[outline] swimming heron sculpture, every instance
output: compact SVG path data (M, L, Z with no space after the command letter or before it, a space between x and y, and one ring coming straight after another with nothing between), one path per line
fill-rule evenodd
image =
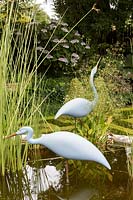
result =
M90 79L90 85L93 91L94 95L94 97L93 101L89 101L88 99L82 98L75 98L69 101L62 106L58 111L55 116L55 119L59 118L62 115L68 115L74 117L75 119L78 118L83 117L89 114L94 108L95 107L98 100L98 94L94 84L94 75L96 74L98 66L101 60L101 57L100 57L95 67L91 70Z

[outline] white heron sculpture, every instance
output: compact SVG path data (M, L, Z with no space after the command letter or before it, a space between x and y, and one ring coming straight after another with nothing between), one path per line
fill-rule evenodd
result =
M19 135L27 134L26 138L24 139L26 140L31 144L38 144L43 145L58 155L62 157L67 159L78 160L83 160L94 161L101 164L106 167L106 168L111 169L111 167L110 165L103 154L102 153L98 148L86 139L74 133L65 131L54 132L49 134L42 134L42 136L38 138L34 139L32 138L33 134L33 130L32 128L28 126L23 126L25 127L20 128L17 132L12 134L8 136L6 136L6 139L14 136Z
M26 140L31 144L38 144L42 145L46 147L58 155L64 158L67 159L78 160L83 160L94 161L104 166L110 170L111 168L110 164L108 162L105 157L99 149L94 145L90 142L84 138L78 135L71 132L63 131L56 132L48 134L44 134L39 138L34 139L32 138L33 134L33 130L32 128L28 126L23 126L25 127L20 128L17 132L5 137L6 139L15 136L20 135L27 134L27 137L24 139ZM65 164L66 174L66 183L69 184L68 167L68 163L66 159L66 161L66 166Z
M98 94L94 84L94 75L96 74L98 65L99 65L101 58L102 57L100 57L95 67L91 70L90 79L90 85L92 89L94 94L94 98L93 101L89 101L88 99L82 98L75 98L69 101L62 106L58 111L55 116L55 119L59 118L62 115L67 115L71 116L75 118L78 118L83 117L89 114L94 108L95 107L98 100Z

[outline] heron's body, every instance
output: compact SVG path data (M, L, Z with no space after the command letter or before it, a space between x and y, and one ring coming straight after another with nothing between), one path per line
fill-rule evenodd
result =
M15 135L21 135L27 133L28 133L26 139L29 143L34 144L39 144L43 145L55 153L67 159L80 160L87 160L94 161L101 164L106 167L106 168L111 169L111 168L108 162L100 150L94 145L90 142L84 138L78 135L71 132L64 131L56 132L48 134L43 134L40 138L34 139L32 137L33 133L33 129L30 127L23 127L18 131L17 131Z
M77 98L73 99L69 101L61 107L61 110L60 108L55 117L56 120L59 116L63 115L67 115L72 116L76 118L83 117L90 113L93 109L93 107L96 105L92 103L94 102L92 102L86 99L82 98Z
M97 72L97 67L101 59L102 58L100 58L96 66L91 70L90 79L90 85L93 91L94 95L94 100L92 101L87 100L89 99L81 98L75 98L69 101L62 106L58 111L55 116L55 120L56 119L62 115L67 115L71 116L75 118L83 117L89 114L94 108L98 100L98 94L93 81L95 73Z
M90 142L84 138L78 135L71 132L62 131L60 132L56 132L42 135L40 138L36 139L29 139L28 142L32 144L39 144L43 145L58 155L68 159L77 160L88 160L97 162L103 164L108 168L109 168L108 162L106 162L105 158L101 152L99 151L97 147Z

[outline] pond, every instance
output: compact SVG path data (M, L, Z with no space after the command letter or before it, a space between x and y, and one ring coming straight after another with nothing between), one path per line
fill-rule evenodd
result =
M56 157L53 153L43 148L41 149L30 149L26 167L21 171L14 173L7 172L5 176L0 178L0 199L3 200L11 199L20 200L83 200L103 200L101 199L110 200L131 200L133 196L133 192L131 182L130 184L129 179L126 162L126 156L124 148L116 148L112 150L107 154L107 158L112 166L112 171L108 173L110 173L112 177L112 180L104 179L104 173L103 176L103 180L98 179L98 175L99 171L95 172L94 176L92 172L87 180L85 179L85 175L81 178L77 172L72 176L72 171L71 167L69 173L70 180L70 184L68 186L66 183L65 169L64 165L64 161L61 157Z

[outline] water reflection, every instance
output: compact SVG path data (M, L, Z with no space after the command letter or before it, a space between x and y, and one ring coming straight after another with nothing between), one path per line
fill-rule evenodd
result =
M96 189L90 188L86 186L82 186L78 188L75 188L77 189L73 192L71 193L73 194L68 195L65 199L59 196L57 194L56 197L60 200L66 200L66 199L69 200L90 200L95 197L96 198L98 198L98 191Z
M27 200L36 200L38 199L40 194L45 192L52 188L52 189L55 193L57 191L61 188L61 184L60 181L62 177L62 174L60 170L56 170L56 168L55 166L47 165L43 168L38 168L27 165L23 170L18 172L14 173L7 172L5 176L0 178L0 199L16 199L22 200L20 199Z
M46 166L47 167L38 169L39 168L33 168L28 165L26 167L26 172L25 174L28 181L29 186L31 195L33 199L37 199L39 193L44 192L46 191L52 187L55 191L59 190L61 186L60 181L60 180L62 176L60 170L57 171L55 167L55 166L46 165ZM23 198L27 200L29 198L26 196L26 198Z
M65 200L93 200L91 199L99 200L103 199L110 200L131 200L133 197L133 181L128 182L128 176L125 159L123 161L124 155L123 149L119 154L119 151L110 153L110 162L112 166L113 170L113 181L99 181L98 176L99 171L95 175L92 173L87 181L76 173L76 176L70 176L70 184L69 186L65 184L65 178L64 161L60 159L53 157L56 159L48 159L54 155L49 153L45 150L40 151L32 152L29 156L26 167L21 171L15 173L7 172L5 176L0 178L0 199L3 200ZM70 170L70 175L72 173Z

